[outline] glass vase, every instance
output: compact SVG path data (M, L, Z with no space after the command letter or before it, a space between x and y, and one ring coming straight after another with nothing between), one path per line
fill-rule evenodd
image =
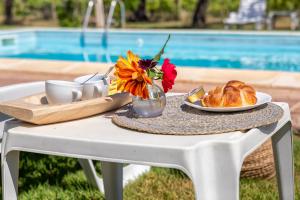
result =
M142 117L147 118L156 117L161 115L166 105L166 96L163 90L157 85L153 83L153 84L147 86L149 94L149 99L143 99L140 97L133 96L132 107L133 109L138 116L138 117Z

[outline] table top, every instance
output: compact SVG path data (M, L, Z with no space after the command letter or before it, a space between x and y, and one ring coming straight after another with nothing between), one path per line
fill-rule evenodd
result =
M111 119L113 112L103 114L84 119L69 122L47 125L39 126L26 123L15 120L10 121L6 125L10 137L16 135L23 137L45 139L88 142L94 143L117 144L139 146L153 146L151 147L160 146L166 148L189 148L200 143L215 142L229 142L241 140L245 138L248 135L255 132L260 132L259 129L252 129L246 133L238 131L234 132L210 135L183 136L163 135L158 135L139 132L122 128L112 123ZM276 103L284 109L284 116L277 124L278 127L290 120L290 115L288 105L285 103Z

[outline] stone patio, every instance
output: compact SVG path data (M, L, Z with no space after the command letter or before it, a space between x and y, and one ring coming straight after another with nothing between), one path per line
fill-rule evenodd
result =
M294 128L300 130L300 73L295 73L272 71L234 70L232 69L216 69L179 67L177 81L173 89L174 92L187 92L196 87L203 85L206 90L209 90L217 85L221 85L230 80L240 80L248 83L254 86L259 91L266 92L272 95L274 101L279 101L288 102L290 106L292 114ZM53 79L58 79L71 80L75 77L86 74L96 73L94 72L104 73L110 65L102 63L65 62L65 61L32 60L15 59L0 59L0 86L16 83Z

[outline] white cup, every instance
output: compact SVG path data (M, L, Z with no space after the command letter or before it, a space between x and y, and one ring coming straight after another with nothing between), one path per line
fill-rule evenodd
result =
M109 84L110 80L109 77L104 78L103 75L100 74L95 76L85 83L83 85L83 89L82 100L86 100L95 98L100 97L104 97L108 95L109 88ZM82 83L84 82L94 75L94 74L90 75L87 75L79 77L73 80L78 83Z
M47 100L49 104L66 104L81 100L83 87L81 84L74 82L67 81L53 80L49 80L45 82L45 88Z

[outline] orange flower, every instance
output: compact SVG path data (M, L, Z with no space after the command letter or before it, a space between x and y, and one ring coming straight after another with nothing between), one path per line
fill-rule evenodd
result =
M141 68L140 68L138 63L140 59L137 55L133 54L130 50L127 53L127 59L120 57L117 62L115 66L116 70L115 74L117 77L118 86L117 87L118 91L121 91L130 92L132 95L141 97L145 99L149 98L149 92L148 94L147 84L152 84L151 80L147 75L146 71Z

